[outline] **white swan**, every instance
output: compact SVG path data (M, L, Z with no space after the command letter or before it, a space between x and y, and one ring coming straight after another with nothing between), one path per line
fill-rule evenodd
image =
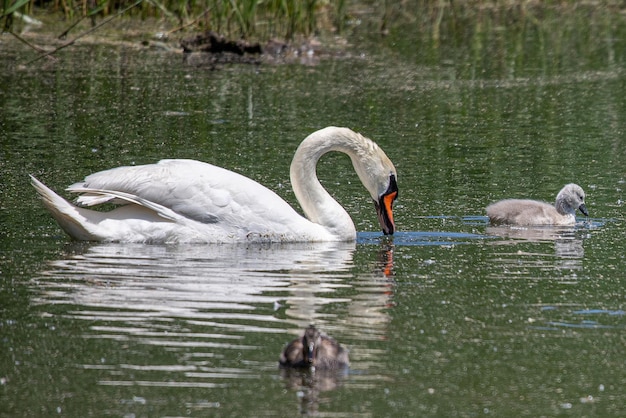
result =
M547 203L533 200L521 199L508 199L497 202L490 205L486 208L487 214L491 222L497 224L530 225L572 225L576 222L575 213L578 208L585 216L588 216L588 212L584 202L585 194L581 187L572 183L564 186L558 194L556 198L556 202L554 206Z
M256 182L239 174L199 161L177 159L163 160L155 164L115 168L90 175L83 181L70 186L66 190L80 194L76 202L81 206L92 206L108 202L122 205L108 212L95 211L76 206L62 198L31 175L31 180L47 208L67 234L78 240L129 242L208 242L266 241L275 242L335 241L351 241L356 239L356 229L348 213L321 185L316 175L316 165L321 156L330 151L339 151L348 154L360 179L374 200L383 234L393 234L395 228L392 207L398 193L396 170L386 154L371 140L347 128L327 127L311 134L300 144L293 158L290 173L293 190L307 218L301 216L277 194Z

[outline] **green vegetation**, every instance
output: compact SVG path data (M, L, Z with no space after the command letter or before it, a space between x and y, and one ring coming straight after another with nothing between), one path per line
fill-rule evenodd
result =
M168 19L175 30L192 27L198 30L212 30L234 37L249 38L268 38L277 36L288 40L300 35L307 37L316 33L322 24L331 30L342 27L345 17L345 0L150 0L144 0L125 12L131 17ZM0 0L0 22L6 30L10 31L16 23L17 18L32 15L36 6L50 13L62 15L69 24L73 24L85 18L91 18L94 25L96 17L108 17L133 5L133 0L60 0L36 2L32 0Z
M436 46L444 42L461 43L477 34L518 27L541 26L542 22L569 16L584 16L600 24L623 16L626 9L623 1L613 0L580 1L568 0L402 0L215 0L0 0L0 26L6 31L18 32L30 16L51 16L64 18L67 30L62 35L79 23L90 20L92 31L106 19L121 15L136 20L167 21L168 32L213 30L229 38L265 41L271 38L280 38L288 41L298 37L309 37L321 33L341 33L359 23L364 33L376 35L388 34L398 27L409 28L412 33L427 37ZM559 31L558 25L552 30Z

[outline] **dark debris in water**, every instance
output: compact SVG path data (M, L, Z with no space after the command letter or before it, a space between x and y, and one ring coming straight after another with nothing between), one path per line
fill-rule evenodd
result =
M263 51L260 43L250 43L244 40L229 40L214 31L209 31L205 33L181 40L181 45L185 53L197 52L218 53L230 53L242 56L246 54L261 54Z
M263 44L256 42L249 42L242 39L238 40L231 40L213 31L209 31L204 33L183 39L180 41L187 64L195 65L232 64L253 64L298 62L303 64L312 65L317 63L322 56L331 56L330 52L323 49L320 42L314 39L309 39L296 44L272 39Z

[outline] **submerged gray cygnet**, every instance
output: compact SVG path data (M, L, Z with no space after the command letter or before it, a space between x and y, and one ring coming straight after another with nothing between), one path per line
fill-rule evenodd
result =
M579 185L571 183L564 186L558 194L556 198L556 202L554 206L544 202L526 199L508 199L497 202L490 205L486 208L488 217L492 223L497 224L526 225L572 225L576 223L575 214L577 209L586 216L588 216L588 212L584 202L585 194L583 190Z

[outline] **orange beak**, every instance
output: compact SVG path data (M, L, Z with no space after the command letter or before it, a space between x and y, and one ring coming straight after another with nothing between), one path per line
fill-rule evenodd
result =
M379 201L375 203L379 221L382 231L386 235L392 235L395 231L395 226L393 214L393 204L398 195L398 189L394 174L390 174L390 183L386 192L380 196Z

